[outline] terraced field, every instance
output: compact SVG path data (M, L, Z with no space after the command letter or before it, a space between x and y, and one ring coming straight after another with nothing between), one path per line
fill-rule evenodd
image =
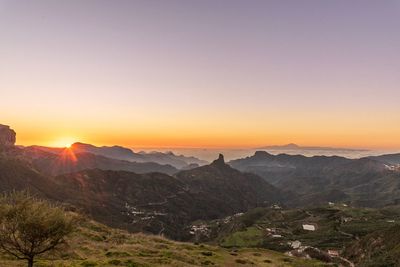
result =
M396 225L400 225L400 209L396 207L390 207L382 209L373 209L349 207L343 203L330 206L310 209L295 209L257 208L246 213L210 222L202 222L205 233L196 233L195 239L205 241L209 236L208 241L226 248L254 247L289 253L303 257L310 256L327 262L352 266L339 256L332 256L327 252L343 254L346 248L361 238L371 233L390 228ZM314 231L302 229L305 224L312 225L316 227Z

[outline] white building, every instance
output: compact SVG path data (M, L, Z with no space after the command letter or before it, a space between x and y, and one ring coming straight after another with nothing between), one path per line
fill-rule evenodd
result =
M293 249L297 249L301 247L302 243L300 241L296 240L297 241L293 241L289 242L289 244Z
M316 226L312 224L303 224L302 226L304 231L305 230L310 231L314 231L316 230Z
M328 250L328 254L332 257L339 257L339 252L336 250Z

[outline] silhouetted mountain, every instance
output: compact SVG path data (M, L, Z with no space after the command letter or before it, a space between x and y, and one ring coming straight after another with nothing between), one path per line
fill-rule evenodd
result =
M264 207L276 203L296 207L313 206L330 202L345 202L353 205L376 207L400 203L400 171L387 167L390 159L392 164L396 155L386 155L375 158L349 159L341 157L327 157L323 156L307 157L299 155L294 156L283 154L275 156L263 151L256 152L253 156L225 163L223 155L210 164L178 172L173 176L166 174L178 171L171 166L148 162L140 163L114 159L75 149L61 149L37 147L16 147L12 141L12 132L8 131L7 135L11 133L11 139L6 137L7 145L1 147L0 160L0 192L26 189L50 199L66 202L82 209L99 221L132 231L142 231L154 233L163 233L170 237L183 240L190 238L188 229L193 221L219 219L257 207ZM134 152L118 147L103 149L85 145L85 149L113 155L127 155Z
M399 165L400 163L400 153L396 154L389 154L377 156L373 156L367 157L370 159L382 162L389 165Z
M10 157L0 156L0 192L10 192L16 190L28 190L34 194L47 197L51 197L52 193L56 187L56 186L51 179L34 170L27 162L16 158Z
M332 151L347 151L351 152L351 151L355 152L360 151L367 151L369 150L361 149L344 148L328 147L308 146L300 146L296 144L292 143L284 145L278 145L266 146L258 148L259 149L272 150L313 150Z
M172 152L166 152L166 153L154 151L152 152L140 152L139 154L145 157L146 161L150 161L155 162L162 164L169 164L179 169L187 168L188 166L192 164L196 164L200 166L210 163L206 161L199 159L195 157L180 155L176 155Z
M186 166L181 169L182 170L188 170L200 167L198 164L193 163L191 164Z
M204 194L213 203L210 207L207 203L208 207L214 210L209 212L219 212L223 211L224 214L232 214L239 211L245 211L252 207L268 205L280 201L279 191L268 183L267 183L260 177L256 175L247 173L242 173L232 168L224 162L224 158L221 154L219 158L209 165L204 166L186 171L182 171L176 174L177 178L189 186L191 194ZM200 206L203 203L199 202Z
M70 148L77 152L75 153L80 153L84 152L86 153L90 153L116 159L123 160L142 161L143 158L138 155L131 150L130 149L119 146L115 146L109 147L105 146L99 147L93 146L95 145L81 143L77 142L78 143L74 143Z
M74 143L70 148L76 153L89 153L113 159L139 163L147 163L151 162L160 164L161 165L170 165L177 169L183 169L192 168L189 166L193 164L202 165L207 164L207 162L193 157L189 157L181 155L176 155L171 152L164 153L155 151L147 153L143 152L135 153L130 149L120 146L116 146L106 147L108 146L97 147L89 144L79 143ZM32 146L28 148L32 148L51 153L55 154L59 154L63 152L65 148L58 148L38 146Z
M88 170L56 177L57 184L64 190L58 195L61 199L83 208L96 219L111 225L135 231L145 231L155 233L163 233L176 239L184 239L189 238L186 227L193 221L214 219L240 212L259 206L269 205L279 200L279 191L259 177L252 174L243 174L223 163L222 158L209 165L178 173L175 177L159 173L137 174L129 172L115 171Z
M127 229L131 231L142 231L154 233L163 233L176 239L189 239L189 231L184 228L189 226L192 221L214 219L240 212L259 206L269 205L279 200L279 191L258 176L251 174L245 174L233 169L225 164L222 156L210 165L205 166L178 173L175 177L158 172L142 174L124 171L100 170L99 167L111 168L115 167L119 169L137 167L147 163L136 163L111 159L104 157L87 153L72 154L72 150L66 149L60 154L54 154L35 148L22 148L16 153L0 156L0 192L26 189L50 199L69 203L81 208L95 219L113 226ZM51 175L61 172L69 172L53 178ZM78 172L69 173L80 169L85 169ZM97 169L90 169L93 165Z
M168 165L163 165L152 162L146 162L140 163L114 159L89 153L76 153L74 149L64 148L66 149L55 149L50 153L48 149L47 150L40 147L28 147L23 149L24 158L30 161L32 165L38 170L47 175L57 175L80 171L87 169L94 169L96 168L104 170L118 170L129 171L138 173L159 172L170 174L176 173L178 170L172 166Z
M288 203L295 206L308 205L316 205L324 203L327 201L348 201L355 205L368 206L379 206L396 203L400 198L400 191L397 186L399 185L400 172L390 170L381 162L367 158L357 159L349 159L335 156L331 157L321 156L307 157L299 155L290 155L282 154L275 156L263 151L257 151L254 156L232 161L228 164L241 171L254 173L259 175L275 186L283 190L288 194L286 197L293 200Z
M191 164L203 165L208 163L206 161L200 160L194 157L188 157L181 155L176 155L171 152L166 153L156 152L145 153L145 152L136 153L129 149L119 146L105 147L107 146L98 147L88 144L76 143L71 146L72 149L78 153L81 152L86 152L111 158L135 162L153 162L164 165L169 165L173 166L178 169L184 168Z

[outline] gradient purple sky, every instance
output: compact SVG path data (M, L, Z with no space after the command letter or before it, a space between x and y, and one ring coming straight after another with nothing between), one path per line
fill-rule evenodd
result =
M232 146L239 147L294 142L304 145L321 145L378 148L400 148L400 0L347 0L205 1L172 1L167 0L157 1L24 0L0 0L0 123L11 125L18 133L20 144L53 144L78 140L101 144L121 144L131 146Z

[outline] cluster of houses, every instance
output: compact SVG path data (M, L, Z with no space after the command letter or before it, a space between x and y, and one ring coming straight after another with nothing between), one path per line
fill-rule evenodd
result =
M281 210L283 208L277 204L273 204L273 206L272 204L270 208L277 210Z
M257 227L261 230L267 231L268 235L274 238L281 238L283 237L281 231L277 228L265 228L263 229L259 226ZM305 224L302 224L302 229L306 231L314 231L317 229L317 225L313 223L309 223Z
M210 230L208 226L209 225L203 224L200 224L196 225L192 225L189 231L190 234L193 235L201 235L208 236L210 234Z
M391 171L400 171L400 164L394 165L386 165L385 163L385 168Z
M261 228L259 225L258 227L261 231L262 230L266 231L269 236L273 238L280 238L284 237L282 231L277 228ZM317 229L317 225L312 223L308 223L310 224L302 224L302 229L306 231L314 231ZM301 241L292 241L295 245L295 246ZM299 247L301 245L300 243Z
M331 208L332 207L339 205L343 207L348 207L348 204L344 203L341 203L337 204L333 202L328 202L328 204Z
M264 229L268 234L269 235L274 238L280 238L284 237L282 235L277 228L266 228Z
M329 249L326 251L321 251L318 249L302 244L302 242L298 240L293 240L295 241L290 241L286 243L292 248L292 250L287 252L286 254L290 256L299 256L308 257L307 253L304 251L309 248L310 248L314 250L318 250L321 253L329 256L330 257L339 257L340 255L339 250ZM271 237L276 238L282 238L283 236L280 230L276 228L266 228L264 229ZM315 231L318 229L318 225L314 223L303 223L301 226L303 230L308 231Z
M289 241L288 244L292 249L291 251L285 253L290 256L298 256L302 255L304 257L310 258L309 257L307 253L305 253L306 249L310 248L320 253L328 255L330 257L339 257L340 255L339 250L329 249L325 252L313 247L307 246L302 244L302 242L298 240L294 240L296 241Z
M146 211L140 210L133 206L131 206L127 203L125 203L126 214L135 218L132 223L134 223L140 221L149 220L153 219L157 216L165 216L168 214L166 213L155 211Z

